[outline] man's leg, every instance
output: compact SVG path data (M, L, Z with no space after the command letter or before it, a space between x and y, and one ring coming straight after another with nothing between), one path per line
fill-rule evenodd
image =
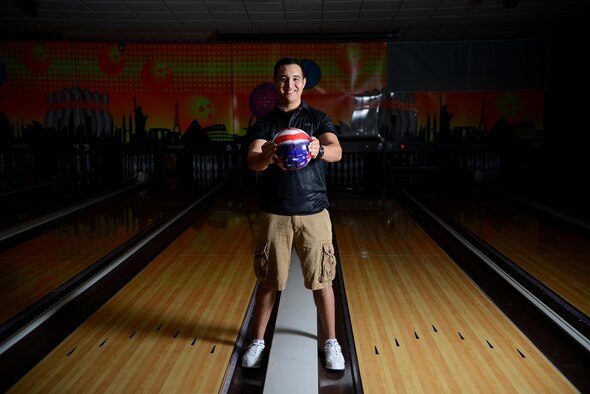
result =
M335 300L332 286L329 287L313 291L314 301L318 311L323 330L319 331L326 337L318 337L319 343L323 344L326 339L336 339L335 326Z
M254 339L264 339L265 331L273 309L276 297L276 289L265 287L259 284L257 288L254 318Z
M314 299L323 328L324 337L318 334L318 340L322 347L321 348L325 353L325 369L341 371L345 369L345 361L341 351L341 348L336 339L335 324L335 299L332 286L322 289L313 291ZM322 330L317 331L322 332Z
M246 368L260 368L262 361L265 347L264 338L268 322L273 309L276 296L276 289L265 287L259 284L256 291L256 298L254 316L254 337L247 349L242 358L242 366Z

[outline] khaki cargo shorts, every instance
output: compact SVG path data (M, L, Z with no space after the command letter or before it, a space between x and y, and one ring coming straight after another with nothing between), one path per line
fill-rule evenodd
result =
M324 210L316 214L287 216L261 212L257 218L259 227L256 249L254 259L254 271L261 285L279 290L285 289L287 282L292 250L294 248L300 260L305 288L316 290L331 286L336 272L336 261L332 239L332 227L328 211Z

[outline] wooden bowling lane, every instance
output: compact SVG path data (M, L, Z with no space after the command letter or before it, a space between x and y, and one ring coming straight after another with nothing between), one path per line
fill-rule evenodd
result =
M178 207L188 199L185 193L175 193L163 190L151 190L87 209L61 225L34 238L9 249L0 251L0 280L1 296L0 323L5 322L17 313L28 307L94 263L99 259L152 223Z
M10 388L9 393L85 392L90 393L168 392L173 393L211 393L219 391L255 285L252 267L253 234L251 229L252 213L240 209L236 201L223 199L202 216L132 280L22 378Z
M395 201L382 196L367 198L332 197L332 213L349 311L363 389L367 393L393 392L398 393L573 393L578 391L497 307L451 259Z
M590 317L590 247L590 239L582 231L573 231L572 227L564 226L518 204L494 194L479 192L471 188L464 187L457 190L430 189L422 194L428 200L485 241L584 314Z

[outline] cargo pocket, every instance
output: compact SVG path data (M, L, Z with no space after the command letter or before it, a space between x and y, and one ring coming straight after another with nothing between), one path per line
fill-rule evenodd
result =
M320 283L323 283L333 281L335 277L335 269L336 261L332 243L331 242L327 243L322 243L322 251L321 274L319 279Z
M261 281L265 281L268 277L269 266L269 262L268 243L258 244L255 250L254 261L254 269L256 277Z

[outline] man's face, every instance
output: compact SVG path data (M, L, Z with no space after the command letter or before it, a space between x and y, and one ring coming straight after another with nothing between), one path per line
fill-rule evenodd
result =
M303 91L305 86L306 80L303 76L303 73L301 67L295 64L283 65L279 70L275 84L279 93L280 100L283 105L290 104L288 103L299 105Z

